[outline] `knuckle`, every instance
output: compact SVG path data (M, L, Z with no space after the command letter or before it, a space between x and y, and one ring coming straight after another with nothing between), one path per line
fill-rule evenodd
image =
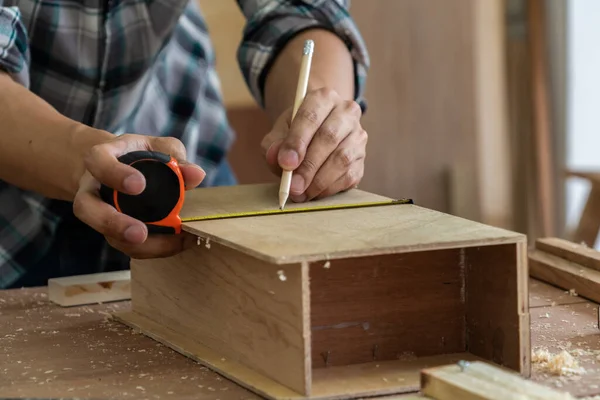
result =
M312 173L316 171L317 170L317 166L315 162L309 158L305 158L302 163L302 168L305 172L310 173Z
M108 214L102 219L102 223L101 232L108 236L117 237L121 234L118 231L118 221L119 215L116 210Z
M359 104L355 101L350 100L352 101L346 101L346 108L349 113L356 116L361 116L362 114L362 110Z
M342 148L337 151L336 158L343 168L347 168L353 163L354 159L353 153L350 149L346 148Z
M357 179L357 175L354 171L350 170L346 172L344 178L344 186L348 187L356 185Z
M80 218L84 215L85 205L82 201L80 196L75 196L72 207L73 208L73 212L76 217Z
M315 177L313 180L312 184L313 190L312 192L317 193L319 193L323 191L327 188L327 186L325 182L322 178L318 177Z
M322 87L317 90L317 94L321 97L323 97L327 99L333 99L337 97L337 92L334 90L328 87Z
M313 124L317 124L318 122L318 116L317 112L313 109L303 109L301 113L301 117L306 120Z
M366 143L368 142L368 138L369 136L366 130L361 128L359 132L359 137L361 141L361 142Z
M284 148L288 150L293 150L301 154L303 153L303 149L307 148L307 144L301 137L293 136L288 138L285 144Z
M319 131L319 136L321 136L328 144L337 143L339 140L339 128L331 124L327 124L323 126L322 126L320 130Z
M88 169L94 162L94 160L98 159L102 152L103 152L102 147L102 145L95 145L91 147L84 153L83 158L86 169Z

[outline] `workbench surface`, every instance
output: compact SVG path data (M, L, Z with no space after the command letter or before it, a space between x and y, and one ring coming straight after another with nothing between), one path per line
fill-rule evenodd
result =
M108 318L110 313L129 309L129 302L67 308L61 308L48 301L45 288L0 291L0 397L59 397L139 399L258 399L259 397L178 353ZM600 394L600 332L597 326L597 305L537 281L530 281L530 294L532 349L547 347L552 353L566 347L587 371L582 374L569 377L558 377L542 373L533 365L533 380L571 393L576 396L590 396Z

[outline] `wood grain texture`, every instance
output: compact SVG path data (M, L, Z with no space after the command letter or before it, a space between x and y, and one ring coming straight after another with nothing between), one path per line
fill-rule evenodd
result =
M439 367L429 368L422 371L421 388L422 393L437 400L514 400L518 399L539 400L574 400L575 398L570 395L528 380L510 371L484 362L473 362L463 370L457 365L450 365Z
M467 350L485 359L519 372L526 377L530 376L530 351L529 312L527 283L526 243L520 243L516 245L505 245L467 248L464 255L466 286L466 298Z
M559 238L540 238L535 241L536 249L578 264L585 267L600 271L600 252L592 248L563 239Z
M72 276L48 279L48 295L50 300L62 306L70 306L110 302L130 299L131 294L130 275L130 271L118 271L112 272Z
M402 205L388 206L252 217L218 220L187 222L183 226L184 230L205 237L266 261L279 264L384 254L413 251L463 247L471 245L514 243L526 240L524 235L471 221L414 205ZM278 186L271 184L259 185L244 185L218 188L196 189L186 202L184 216L194 213L213 214L233 209L242 210L254 202L254 198L271 199L270 195ZM352 191L326 200L335 203L345 203L354 196L362 201L379 199L384 197L360 191Z
M210 248L198 246L173 257L161 259L137 260L132 262L132 309L134 313L141 315L174 332L197 341L226 359L249 367L302 394L308 393L310 389L310 344L308 340L308 323L305 319L302 279L307 279L307 267L294 264L283 266L270 265L218 244L211 244ZM280 279L280 270L285 276L285 280Z
M200 188L186 192L185 202L180 213L181 218L208 216L218 214L244 212L279 211L278 196L279 188L278 183L263 183L261 184L250 184L230 186ZM375 201L387 201L393 199L357 189L349 191L322 199L303 203L296 203L290 202L286 205L286 209L295 209L316 206L344 204L352 204Z
M445 250L337 260L329 263L326 269L323 263L313 263L310 268L311 290L312 354L313 368L319 368L376 361L404 359L465 351L464 299L462 295L464 288L463 272L460 268L460 249Z
M600 271L595 270L539 250L531 250L529 253L529 267L531 277L538 279L568 291L573 289L578 295L600 303Z

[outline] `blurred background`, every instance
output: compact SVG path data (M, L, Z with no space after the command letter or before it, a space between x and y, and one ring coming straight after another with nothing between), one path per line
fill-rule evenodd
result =
M369 48L372 63L366 93L369 108L362 121L369 135L365 176L359 188L393 197L411 197L419 205L528 234L530 243L540 236L557 236L599 247L600 206L600 103L595 97L600 91L600 0L352 0L351 11ZM235 57L245 21L234 0L198 0L206 17L216 47L218 67L229 117L238 137L230 161L241 184L278 181L266 168L259 149L260 139L271 128L267 118L255 104L242 79Z

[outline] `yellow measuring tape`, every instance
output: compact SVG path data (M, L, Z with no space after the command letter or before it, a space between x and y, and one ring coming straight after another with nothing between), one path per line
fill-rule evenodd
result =
M355 208L360 208L378 206L404 204L413 204L412 199L393 199L395 200L390 200L349 204L326 205L309 207L288 208L283 210L277 209L231 213L218 214L202 216L190 217L182 218L182 222L187 222L211 220L233 218L254 216L282 214L329 210Z

